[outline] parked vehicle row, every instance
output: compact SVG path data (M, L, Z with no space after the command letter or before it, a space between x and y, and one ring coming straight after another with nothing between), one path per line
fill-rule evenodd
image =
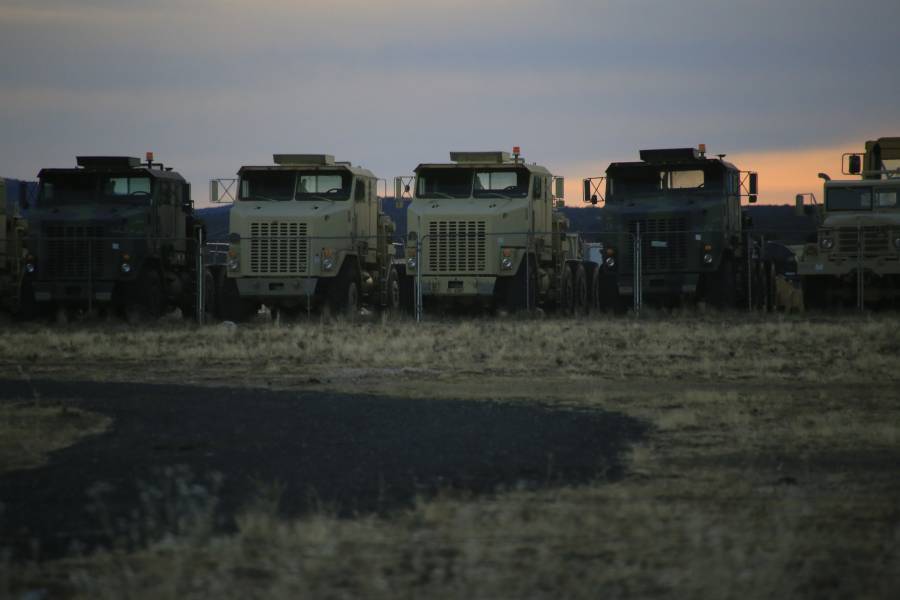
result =
M186 316L212 314L221 319L245 320L266 306L273 315L316 310L355 314L362 308L421 313L425 307L480 306L508 312L542 309L568 314L621 309L645 299L665 303L697 300L719 307L775 307L788 282L777 273L766 242L742 209L742 200L756 203L759 178L701 147L641 150L639 161L611 163L603 176L583 180L584 202L601 206L599 234L574 232L562 211L565 182L543 166L526 162L519 152L451 152L449 163L420 163L413 176L395 179L395 199L406 207L406 229L401 238L382 205L376 176L368 169L321 154L276 154L271 165L245 165L238 170L227 239L207 241L203 223L196 217L189 185L181 175L148 156L145 162L129 157L78 157L76 167L40 170L37 194L25 220L0 201L0 306L26 318L64 306L111 310L132 318L155 317L177 307ZM807 305L820 306L849 297L847 283L876 290L867 299L897 298L900 278L900 221L896 198L900 184L900 137L868 141L865 154L847 155L848 174L862 174L859 181L826 181L823 206L803 207L804 194L797 197L797 210L815 216L820 224L816 242L792 248ZM209 187L212 200L219 198L218 180Z

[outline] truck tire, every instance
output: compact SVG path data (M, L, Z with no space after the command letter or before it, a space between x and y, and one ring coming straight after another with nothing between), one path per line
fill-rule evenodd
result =
M386 304L384 308L391 314L395 314L401 312L401 286L399 273L393 266L388 270L386 285Z
M401 312L412 315L415 313L415 277L406 274L405 269L398 274L399 278L400 308Z
M593 270L591 289L594 305L598 312L620 314L624 311L624 306L619 295L617 279L616 274L603 271L599 266Z
M537 291L537 271L534 259L530 255L521 261L518 271L508 282L506 286L504 302L505 306L510 312L527 311L536 307Z
M218 295L219 317L225 320L240 322L246 321L258 312L259 308L257 304L241 297L238 289L236 279L226 277L223 272L217 287Z
M735 307L736 301L735 273L733 264L730 257L723 257L720 263L719 268L709 280L709 286L706 291L708 300L712 306L721 310L731 309Z
M125 300L125 311L126 319L130 322L138 322L157 319L162 315L164 308L164 301L161 278L159 272L153 267L145 265L141 270L136 280L129 285Z
M574 266L574 309L575 313L582 316L586 316L590 314L590 298L585 268L583 264L578 264Z
M350 260L346 260L339 274L329 288L329 300L331 305L335 310L335 314L341 314L352 319L358 315L360 305L359 276L355 265Z

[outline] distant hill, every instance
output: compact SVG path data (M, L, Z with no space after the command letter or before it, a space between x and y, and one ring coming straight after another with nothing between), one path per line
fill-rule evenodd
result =
M816 229L810 218L796 216L792 206L758 205L744 208L753 220L755 231L767 233L767 238L780 240L786 243L802 243ZM571 221L571 230L587 233L597 232L603 230L602 209L593 207L566 207L561 210ZM228 213L230 205L200 209L198 213L206 222L208 240L224 240L228 233ZM406 230L406 202L401 209L396 206L393 198L384 198L382 207L396 225L398 238L404 237Z

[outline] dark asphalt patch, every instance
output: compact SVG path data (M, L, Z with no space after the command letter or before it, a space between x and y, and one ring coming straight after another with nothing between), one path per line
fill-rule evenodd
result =
M489 494L505 487L535 487L581 483L621 475L620 453L643 434L643 424L620 414L552 409L532 405L473 401L423 400L313 392L285 392L240 388L213 388L150 384L33 382L45 402L60 398L71 405L111 415L116 421L110 431L53 454L48 466L0 476L0 548L12 548L16 559L53 557L126 537L138 545L154 534L147 521L175 527L175 513L215 498L216 521L220 529L234 528L234 514L267 489L277 489L280 513L293 517L323 507L342 516L390 510L410 505L415 497L449 489ZM0 380L0 402L32 397L28 383Z

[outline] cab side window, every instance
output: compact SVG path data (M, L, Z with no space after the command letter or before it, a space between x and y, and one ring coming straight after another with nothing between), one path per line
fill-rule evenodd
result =
M357 179L356 181L355 196L355 201L359 202L361 201L365 201L366 197L366 189L367 185L364 179Z
M534 176L533 179L533 199L541 199L543 196L543 177Z

